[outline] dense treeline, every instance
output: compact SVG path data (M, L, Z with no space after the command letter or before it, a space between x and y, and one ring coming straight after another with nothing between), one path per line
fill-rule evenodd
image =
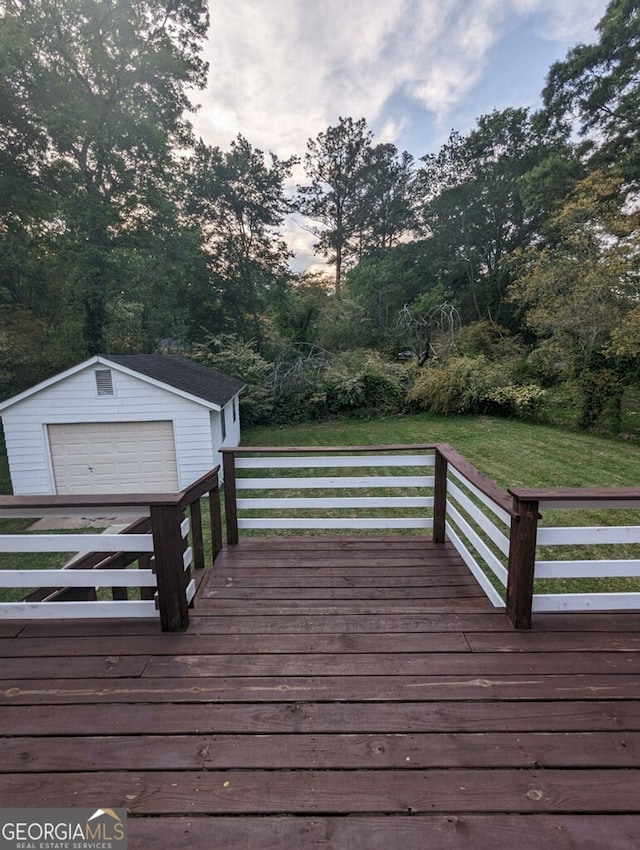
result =
M0 0L0 396L6 396L92 353L178 350L249 380L244 403L246 420L273 422L342 413L398 412L413 407L446 413L489 412L536 416L550 397L575 410L579 426L619 428L623 393L637 384L640 349L640 117L640 0L611 0L592 45L579 45L550 69L539 112L514 107L480 117L468 134L453 132L441 150L418 159L374 138L364 119L343 118L308 142L306 152L285 160L259 150L240 135L224 151L195 138L189 120L189 90L205 86L207 68L200 55L208 24L206 0ZM317 236L316 249L334 273L292 275L282 227L290 214ZM291 174L299 163L307 179L293 190Z

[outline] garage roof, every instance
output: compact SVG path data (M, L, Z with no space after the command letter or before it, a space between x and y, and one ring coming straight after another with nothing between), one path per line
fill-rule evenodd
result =
M244 382L219 371L183 357L171 355L102 355L99 359L105 363L111 362L191 395L224 407L245 386Z
M225 405L244 388L245 382L186 358L175 355L98 355L48 379L15 396L0 403L0 412L48 387L90 366L112 366L116 369L129 372L158 385L162 385L169 390L219 408Z

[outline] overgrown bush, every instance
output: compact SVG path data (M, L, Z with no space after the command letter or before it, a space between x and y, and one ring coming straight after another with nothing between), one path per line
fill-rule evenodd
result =
M491 361L498 361L524 359L525 355L525 350L521 341L506 329L487 320L479 320L460 328L456 334L456 348L460 355L474 358L482 356Z
M220 334L208 338L205 342L197 345L191 355L194 360L244 381L246 385L240 396L240 412L243 423L247 425L256 424L267 424L272 420L274 404L271 383L272 365L259 354L252 343L244 341L234 334Z
M349 352L335 358L325 378L327 412L333 414L370 416L374 415L399 413L404 409L408 377L408 368L402 365L389 363L376 352L366 351L364 352Z
M532 416L544 395L544 390L534 384L518 385L513 381L513 367L506 363L490 362L483 356L454 358L442 365L430 365L421 369L407 397L409 402L424 410L443 415L460 415L484 413L494 413L507 415Z
M494 386L508 383L503 373L505 367L488 363L484 358L456 357L441 365L427 365L419 371L414 384L407 396L409 402L422 409L444 415L461 415L481 412L483 400Z
M326 416L326 391L324 385L325 375L330 367L328 353L320 349L312 346L303 348L293 347L282 349L272 365L271 383L274 404L272 421L276 424L290 424Z
M536 417L546 393L544 389L535 384L517 385L510 384L505 386L495 388L488 393L487 400L491 408L488 412L528 419Z
M332 357L323 351L317 350L295 356L290 351L274 362L273 379L274 402L273 421L279 424L296 422L336 415L359 416L371 416L400 412L404 409L407 384L407 367L387 362L381 355L373 351L347 351Z

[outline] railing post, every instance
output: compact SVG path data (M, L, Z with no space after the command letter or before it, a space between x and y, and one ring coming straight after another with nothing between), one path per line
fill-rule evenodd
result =
M220 505L220 492L219 485L217 482L214 487L209 493L209 504L212 547L212 560L215 561L222 548L221 506Z
M539 500L525 500L512 493L514 515L511 522L506 599L506 612L509 622L517 629L530 629L531 620L539 507Z
M238 527L236 493L235 454L233 451L223 451L223 458L224 487L225 501L225 513L228 545L236 545L238 542Z
M445 540L447 477L447 460L438 447L435 448L435 463L434 474L435 478L434 487L433 528L433 542L437 544L443 544Z
M162 630L174 632L183 631L187 628L189 621L188 607L185 590L185 573L183 559L183 542L181 531L182 512L179 504L173 505L151 505L150 509L155 561L155 566L158 591L158 604Z

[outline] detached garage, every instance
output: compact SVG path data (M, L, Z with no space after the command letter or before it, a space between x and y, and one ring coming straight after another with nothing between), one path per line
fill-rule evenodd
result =
M238 397L244 382L184 358L167 355L96 356L0 404L14 495L158 492L170 492L183 489L220 462L219 448L224 444L237 445L240 441Z

